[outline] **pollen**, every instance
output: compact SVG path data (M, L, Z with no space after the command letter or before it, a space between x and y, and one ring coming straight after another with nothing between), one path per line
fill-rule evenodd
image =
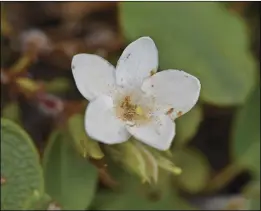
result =
M121 101L120 99L118 106L116 107L116 111L118 118L122 119L124 121L134 122L137 123L137 121L144 120L146 120L147 119L146 114L146 112L143 107L132 101L131 96L128 95L128 96L123 97Z
M142 108L139 106L137 106L136 109L136 114L142 116L144 114Z
M131 100L130 96L126 96L120 104L120 117L125 121L132 121L134 117L136 114L136 110L137 106L131 102Z

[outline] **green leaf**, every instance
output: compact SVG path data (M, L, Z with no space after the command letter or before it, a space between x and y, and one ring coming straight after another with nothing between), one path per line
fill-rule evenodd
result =
M51 198L48 194L44 193L43 195L36 194L32 197L28 203L28 207L27 210L61 210L61 206Z
M171 187L171 177L172 175L165 171L159 171L159 178L157 184L153 183L149 184L148 183L142 184L139 178L138 178L132 174L125 170L124 166L118 166L109 155L107 164L108 164L107 169L114 179L116 179L118 184L113 190L105 190L103 189L98 192L92 204L91 208L95 210L159 210L171 210L175 209L179 210L196 210L184 200L178 197L172 185Z
M188 192L193 194L199 192L204 189L210 177L210 168L209 164L206 159L202 154L195 150L189 149L184 149L186 150L178 151L173 153L173 158L177 164L182 170L182 172L179 176L175 177L177 180L177 185L178 185L184 190Z
M256 71L256 65L253 58L250 54L249 47L249 40L244 22L238 17L226 10L222 5L217 2L125 2L120 4L120 19L124 34L128 39L132 41L142 36L150 36L155 42L159 51L160 63L161 69L181 69L199 78L202 85L201 97L204 101L220 105L231 105L244 102L247 96L255 83Z
M168 197L161 199L158 201L151 201L153 200L147 198L136 190L137 191L129 191L125 192L115 193L108 192L103 195L98 195L99 199L96 201L100 201L100 205L95 209L100 210L169 210L180 209L180 207L184 207L187 205L183 202L181 202L173 197L168 196Z
M36 194L36 195L33 196L35 197L31 197L29 202L27 203L29 204L27 209L30 210L47 210L49 206L52 201L51 197L49 195L45 194L41 195L41 196Z
M182 210L186 209L192 210L193 208L182 199L177 196L177 194L169 190L164 189L164 193L158 192L153 192L149 191L147 187L143 185L141 185L136 181L135 181L130 177L128 177L123 185L124 187L117 191L102 191L98 193L93 204L93 205L96 210ZM158 195L157 199L153 199L151 193L154 193Z
M248 100L241 110L239 110L234 123L234 128L232 136L233 138L233 142L232 148L235 161L248 168L254 173L258 179L260 176L260 87L258 86L250 96Z
M175 144L177 146L182 146L186 144L187 144L187 142L193 138L197 131L201 121L203 117L202 110L203 109L199 106L195 106L194 108L183 116L177 119L176 122L176 131Z
M8 103L3 109L2 113L2 117L3 117L7 119L11 120L19 124L20 122L20 109L18 103L14 102L10 102L12 103Z
M70 87L70 83L68 79L64 78L59 78L55 79L51 80L53 81L45 82L45 87L47 92L54 93L59 93L63 92L68 91Z
M256 181L255 180L251 181L245 185L241 191L243 195L247 198L261 199L260 198L260 180Z
M100 159L104 157L102 150L101 150L98 142L93 140L87 136L84 127L84 116L81 114L76 114L72 116L71 116L68 121L68 129L73 139L76 146L76 147L79 151L84 157L89 156L95 159Z
M243 193L248 200L249 198L249 210L260 210L260 181L253 181L246 185L243 191Z
M1 210L21 210L26 209L26 202L35 194L40 194L44 192L44 182L43 173L40 164L39 160L39 156L35 147L31 139L25 131L19 126L13 122L9 120L1 118L1 178L4 178L5 182L1 186Z
M250 205L249 210L260 210L260 199L250 199L249 205L250 203L249 207Z
M71 143L70 137L68 134L58 131L53 133L50 139L47 147L45 151L43 160L44 172L46 184L46 192L56 201L60 204L63 210L83 210L87 208L91 202L94 196L96 190L98 175L97 171L94 166L89 163L89 161L80 156L70 143Z

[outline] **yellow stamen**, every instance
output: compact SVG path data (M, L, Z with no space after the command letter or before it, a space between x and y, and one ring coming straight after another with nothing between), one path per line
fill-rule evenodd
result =
M139 106L137 106L136 109L136 114L142 116L144 113L141 107Z

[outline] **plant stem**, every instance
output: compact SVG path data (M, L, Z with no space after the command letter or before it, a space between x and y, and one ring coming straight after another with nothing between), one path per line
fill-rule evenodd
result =
M226 167L209 182L207 186L206 186L204 191L207 192L213 192L220 189L226 185L232 180L245 169L240 165L237 163L233 163L231 164L230 164Z

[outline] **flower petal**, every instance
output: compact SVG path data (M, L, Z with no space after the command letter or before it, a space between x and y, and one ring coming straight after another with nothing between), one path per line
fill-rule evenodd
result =
M98 96L102 94L107 95L111 95L112 89L114 89L115 81L115 68L109 62L102 58L96 55L88 54L78 54L73 57L72 62L72 70L75 82L77 87L80 92L86 99L91 100L95 99Z
M174 116L177 117L187 112L195 105L198 100L200 92L201 86L200 81L195 77L183 71L177 70L166 70L160 72L145 80L142 86L142 90L146 93L153 96L156 102L161 105L162 112L169 114L173 112L177 115Z
M113 101L110 97L106 96L100 96L95 100L89 103L86 111L85 118L85 128L88 135L92 138L103 143L108 144L112 144L121 143L129 139L130 135L126 129L124 122L118 119L115 114L113 109Z
M127 46L123 52L117 64L116 69L116 81L118 85L125 86L141 86L143 80L147 77L156 72L158 67L158 52L154 42L151 38L147 37L141 37Z
M169 117L165 115L161 115L149 123L142 125L130 126L126 126L129 132L137 139L146 144L159 150L165 150L169 149L170 146L175 135L175 124Z

